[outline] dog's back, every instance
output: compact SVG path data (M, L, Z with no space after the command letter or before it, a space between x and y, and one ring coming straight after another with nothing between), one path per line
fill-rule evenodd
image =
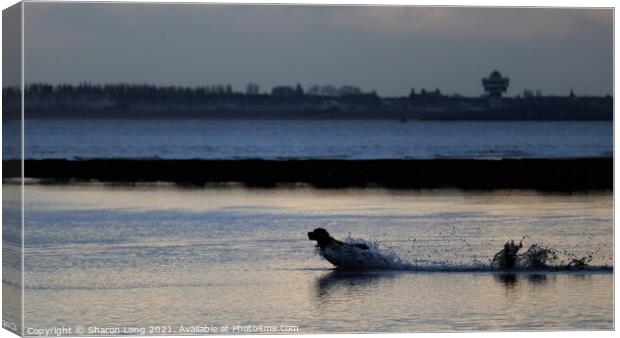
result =
M368 245L361 243L346 243L332 238L326 230L321 228L318 228L313 231L308 233L309 240L316 240L319 251L322 257L332 264L341 269L380 269L389 267L389 262L381 255L371 250Z

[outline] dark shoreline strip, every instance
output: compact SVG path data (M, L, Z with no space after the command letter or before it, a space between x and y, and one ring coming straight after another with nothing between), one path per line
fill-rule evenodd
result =
M319 188L335 188L379 186L394 189L447 188L476 189L532 189L558 191L599 190L613 190L613 158L583 158L579 159L516 159L494 160L439 159L427 160L145 160L117 159L67 160L25 160L25 177L36 178L52 183L61 183L73 180L96 180L104 182L126 183L162 181L175 182L181 185L201 185L226 182L238 182L251 187L273 187L284 184L306 183ZM18 168L19 161L7 160L3 162L5 178L18 176L19 172L9 168Z

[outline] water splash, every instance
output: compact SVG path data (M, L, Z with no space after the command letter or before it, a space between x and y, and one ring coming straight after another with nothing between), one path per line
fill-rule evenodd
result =
M476 261L466 264L457 264L445 261L437 261L421 259L404 259L393 250L383 245L377 240L371 241L352 237L350 235L343 241L347 244L362 244L367 246L368 250L356 250L343 253L345 255L355 255L350 260L357 263L340 268L346 270L380 270L403 271L434 272L481 272L514 270L519 271L558 271L581 270L605 272L613 271L613 267L605 265L601 266L595 266L589 265L593 258L591 254L582 258L566 252L560 252L554 249L537 243L533 244L524 252L520 252L523 247L522 241L527 237L523 237L518 245L512 241L506 243L515 254L514 267L508 268L494 263L496 256L489 262ZM317 254L321 253L317 247ZM501 251L495 255L500 255ZM565 259L560 259L563 255Z
M561 252L551 247L547 247L537 243L532 244L525 252L519 253L520 249L523 248L522 240L526 238L525 236L518 245L514 245L514 241L507 242L502 250L497 253L492 260L491 267L496 269L533 270L593 270L608 268L605 266L590 266L589 264L594 258L593 254L580 257L572 253L565 251ZM567 260L561 259L562 254Z
M344 250L337 252L328 253L333 256L338 255L340 256L339 260L349 263L341 267L342 269L377 270L409 270L413 268L412 264L400 258L394 251L381 247L378 241L370 241L353 238L349 235L344 241L351 249ZM357 248L355 244L365 246L369 249L362 250ZM318 247L316 253L322 254Z
M414 259L406 260L399 256L394 250L382 245L379 241L370 241L362 239L353 238L349 235L344 242L348 244L364 244L369 248L365 254L364 258L364 264L359 268L366 269L405 271L448 272L487 271L491 270L490 266L481 262L473 262L469 264L456 264L444 261L437 261L421 259Z
M529 247L527 251L523 253L518 255L515 266L517 269L526 270L537 270L544 269L550 267L551 262L557 261L558 258L556 249L548 248L544 247L537 244L534 244Z

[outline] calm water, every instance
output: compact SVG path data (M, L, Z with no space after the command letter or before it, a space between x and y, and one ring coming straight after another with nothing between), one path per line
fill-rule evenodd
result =
M591 264L598 266L613 265L613 213L611 193L556 195L527 191L465 192L456 191L316 190L310 188L249 190L237 187L185 189L163 184L128 187L95 184L47 186L26 184L25 328L43 328L62 325L73 327L144 327L162 325L178 333L182 325L293 325L302 333L317 332L404 331L613 329L613 274L602 270L594 272L525 272L514 274L491 272L462 272L463 268L486 265L507 239L528 236L524 244L540 243L566 253L559 258L566 261L571 255L595 257ZM313 243L307 240L306 232L320 226L329 229L336 238L352 237L368 239L421 268L442 266L453 272L388 271L359 274L340 274L314 252ZM4 288L11 290L13 274L5 272Z
M395 121L341 120L334 121L306 120L27 120L25 158L172 158L177 159L192 158L215 159L250 158L329 158L352 159L401 158L547 158L613 156L613 125L611 121L593 122L544 122L510 121L506 122L488 121L461 122L413 121L402 123ZM5 142L4 154L19 153L8 147L9 142Z

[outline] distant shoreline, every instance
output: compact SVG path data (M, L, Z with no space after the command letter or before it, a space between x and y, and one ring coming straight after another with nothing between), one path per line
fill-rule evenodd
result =
M160 182L173 182L181 185L198 186L221 183L236 182L249 187L262 187L267 188L300 183L320 188L381 187L392 189L416 189L439 188L476 189L528 189L558 191L613 190L613 157L599 158L553 159L512 159L490 160L456 159L402 160L265 160L258 159L236 160L191 160L111 159L66 160L62 159L24 160L25 177L39 179L44 183L68 183L76 181L96 181L116 183ZM19 177L21 165L20 160L3 160L4 178Z
M394 120L403 122L412 121L613 121L613 106L557 104L553 105L514 105L496 109L484 108L464 108L439 106L412 107L401 100L389 106L360 106L322 109L314 106L304 107L279 106L261 107L255 106L231 108L218 106L210 107L195 107L189 106L184 108L160 107L155 106L148 109L94 109L85 107L70 109L26 109L25 119L47 119L52 120L75 119L107 119L112 120L135 119L183 119L228 120L240 119L261 120ZM21 114L6 114L3 120L20 119Z
M183 113L176 115L165 114L160 115L151 113L141 114L129 114L120 116L116 113L97 112L97 116L88 116L83 114L50 116L35 114L26 117L25 121L32 120L259 120L324 121L337 120L397 121L404 123L418 121L464 122L468 121L491 122L530 122L534 121L541 122L557 122L588 121L613 122L613 118L598 115L592 116L580 114L561 114L561 116L554 116L550 114L528 113L524 114L518 113L507 113L491 111L465 113L457 111L452 112L436 113L385 113L381 115L372 113L366 114L353 114L345 112L328 114L322 113L317 114L305 112L300 114L290 113L254 113L250 114L244 113L229 114L225 113L215 113L203 114ZM19 118L8 118L4 121L19 121Z
M609 95L603 96L577 96L572 91L566 96L545 96L525 91L522 96L505 97L485 95L468 97L457 95L446 95L439 90L427 91L423 89L418 92L412 89L409 95L392 97L380 96L375 92L364 92L359 88L352 86L313 88L304 89L300 86L275 86L270 93L261 92L256 88L242 92L234 91L230 85L220 85L201 87L174 87L143 84L92 84L84 83L79 85L34 83L28 85L24 92L25 118L79 118L94 119L98 118L117 119L131 118L142 119L185 119L189 118L210 119L338 119L436 120L442 121L477 120L501 121L507 120L545 121L549 120L578 121L613 121L613 97ZM20 87L4 87L3 92L4 102L3 119L21 119L22 97Z

